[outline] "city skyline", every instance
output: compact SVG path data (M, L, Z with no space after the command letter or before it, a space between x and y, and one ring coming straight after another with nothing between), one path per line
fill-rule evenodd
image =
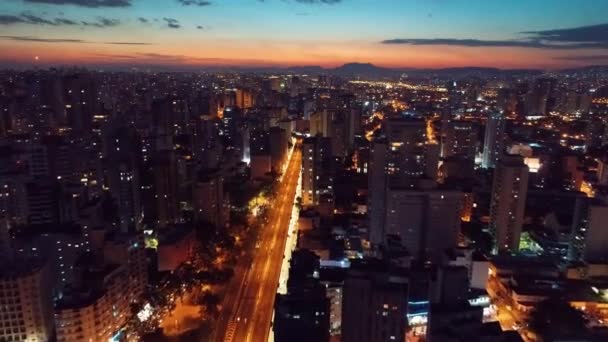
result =
M493 341L497 342L608 341L608 87L608 1L477 0L0 0L0 342L171 342L350 342Z
M0 3L0 48L3 52L0 64L6 67L15 67L76 65L113 67L152 66L171 68L221 67L230 66L259 67L285 67L307 65L333 67L352 62L367 62L390 68L432 68L478 66L484 67L553 69L604 64L608 63L608 26L601 14L608 10L608 3L592 0L581 3L557 3L547 0L531 2L511 1L506 4L496 1L449 1L407 1L396 3L392 1L302 0L231 1L171 0L162 3L143 0L7 0Z

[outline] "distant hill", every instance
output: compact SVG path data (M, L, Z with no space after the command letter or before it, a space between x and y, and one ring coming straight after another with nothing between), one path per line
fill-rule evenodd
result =
M303 74L325 74L345 76L355 77L359 76L372 77L381 77L398 76L401 72L398 70L376 66L370 63L348 63L335 68L324 68L320 66L297 66L285 68L285 71Z
M336 68L329 70L334 74L345 76L351 76L355 77L359 76L372 77L385 77L398 76L403 72L399 70L381 67L376 66L370 63L348 63Z
M483 67L465 67L432 69L398 68L389 68L377 66L371 63L348 63L335 68L324 68L320 66L296 66L283 69L285 71L302 74L308 74L312 75L323 74L351 77L378 78L391 78L398 77L404 74L411 76L421 76L436 75L440 77L451 77L456 78L476 76L481 77L488 77L512 74L532 74L543 73L539 70L525 69L503 69Z
M590 65L592 66L587 66L576 68L572 68L561 70L561 72L571 73L574 72L608 72L608 65Z

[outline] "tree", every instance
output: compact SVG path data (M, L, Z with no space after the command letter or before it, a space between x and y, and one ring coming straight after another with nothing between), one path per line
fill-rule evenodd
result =
M587 321L582 312L572 307L565 301L558 298L552 297L538 304L530 316L530 328L538 335L547 340L551 340L551 337L559 337L578 336L585 333L587 329L586 325Z

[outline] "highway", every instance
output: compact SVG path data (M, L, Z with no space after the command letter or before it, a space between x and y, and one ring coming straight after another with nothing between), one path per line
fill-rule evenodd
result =
M272 200L269 215L268 225L262 229L259 235L259 247L255 250L251 259L242 260L251 264L243 266L243 277L229 289L228 300L225 300L214 341L230 342L234 341L243 342L266 342L268 338L281 267L285 245L301 167L301 149L295 148L286 171L277 191L276 198Z

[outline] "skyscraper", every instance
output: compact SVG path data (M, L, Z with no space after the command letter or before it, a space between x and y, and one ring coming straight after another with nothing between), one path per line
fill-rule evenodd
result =
M246 89L237 89L236 94L236 106L241 109L248 109L252 107L254 102L252 93L250 90Z
M310 117L310 132L313 137L319 135L325 137L331 136L333 121L335 113L326 109L313 113Z
M592 263L597 262L606 262L608 259L608 233L605 228L608 221L608 206L596 200L583 198L574 215L581 215L579 222L579 227L574 227L569 248L569 259L577 261L584 261Z
M315 137L305 139L302 145L302 203L305 205L317 205L321 196L332 193L332 186L333 180L331 171L332 167L331 138Z
M268 137L269 141L269 150L271 157L271 165L273 172L277 173L277 174L281 173L281 167L284 163L286 156L287 158L288 144L288 137L286 131L278 127L271 127L269 131Z
M106 159L106 166L108 178L108 186L111 196L115 200L117 207L121 230L126 231L139 227L142 219L141 182L141 143L135 130L130 127L112 127L112 130L104 136L104 147Z
M445 249L456 248L460 231L460 211L462 206L463 196L460 191L433 189L412 189L405 187L390 185L386 193L384 228L383 236L391 236L397 238L401 243L414 258L422 260L437 260Z
M446 158L456 156L470 160L474 160L477 146L477 132L476 127L472 122L451 120L448 124L447 122L445 136L442 142L441 149L441 157Z
M385 205L387 185L388 180L387 169L388 146L386 142L381 140L375 140L371 143L370 154L370 158L368 174L368 184L369 192L368 197L369 227L369 236L370 242L374 245L378 245L384 243L384 231Z
M524 216L528 184L529 169L523 162L522 158L518 156L505 156L498 164L494 172L493 184L490 207L490 223L489 227L494 239L494 252L497 253L518 251Z
M155 193L156 215L156 222L160 227L164 227L176 221L178 217L177 178L176 162L175 157L175 152L171 150L164 150L156 153L153 162L154 186Z
M316 285L309 288L290 289L289 293L277 295L275 306L274 340L278 342L303 342L314 341L325 342L329 341L329 301L324 287L320 285Z
M223 178L219 172L215 171L203 171L199 173L198 180L193 186L192 203L195 213L196 219L211 223L218 227L224 227L227 217L224 202Z
M426 148L425 144L427 140L426 133L426 121L416 118L397 117L399 118L389 118L386 123L387 137L391 150L395 152L395 160L388 163L393 165L398 171L399 176L403 178L418 178L425 175L426 167Z
M504 144L506 120L502 112L496 112L489 115L486 124L483 150L482 167L487 168L494 168L496 164L504 152Z
M386 265L379 261L373 260L353 264L344 282L344 291L342 313L342 341L358 342L404 341L407 324L408 278L396 270L389 270Z

